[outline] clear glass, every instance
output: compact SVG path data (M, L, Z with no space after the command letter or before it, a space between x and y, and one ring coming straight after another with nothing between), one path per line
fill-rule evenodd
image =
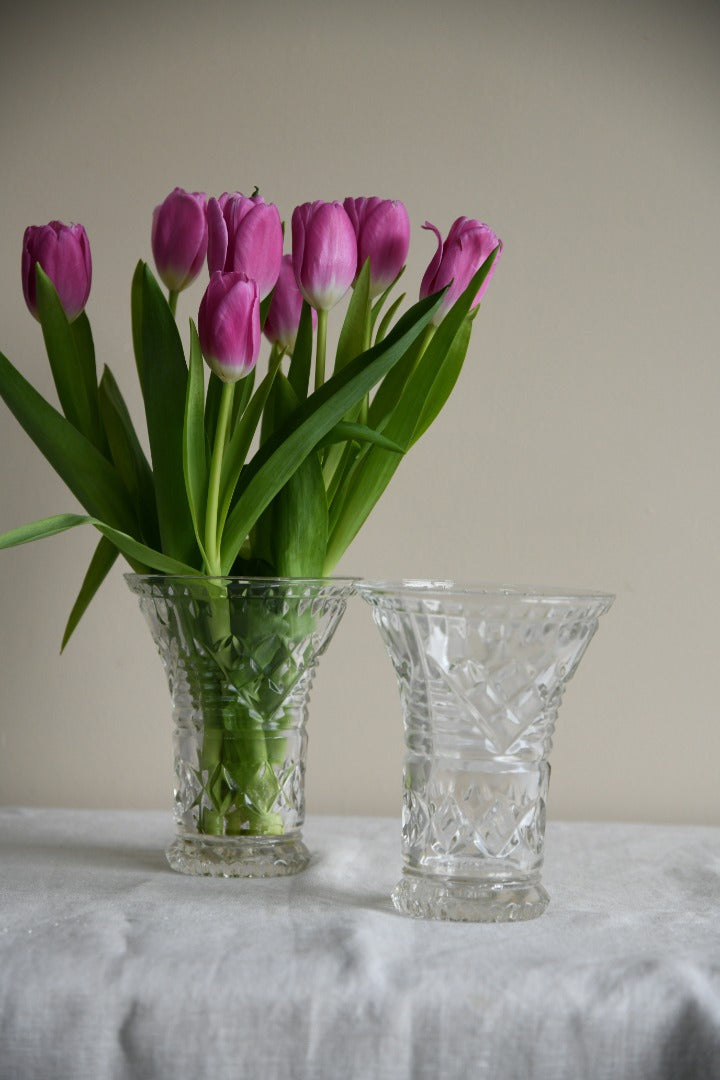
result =
M545 909L549 898L540 881L553 732L564 689L613 599L609 594L516 587L464 587L451 582L358 582L357 590L370 605L398 678L405 733L404 787L402 825L403 876L391 895L396 909L413 917L467 921L508 921L535 918Z
M186 874L231 877L262 877L292 874L306 866L310 856L302 840L309 695L318 660L332 638L354 587L350 579L217 578L125 575L130 588L137 596L167 674L173 714L176 838L166 852L171 868Z

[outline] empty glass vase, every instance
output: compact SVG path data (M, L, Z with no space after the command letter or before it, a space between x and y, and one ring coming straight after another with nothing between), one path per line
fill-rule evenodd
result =
M405 732L404 791L402 826L403 874L391 897L401 913L422 918L470 921L504 921L528 919L541 915L549 900L541 881L552 736L565 685L575 670L613 596L605 594L500 587L468 588L448 582L359 582L358 591L368 601L392 661L399 684Z
M167 674L173 713L176 838L165 853L172 868L186 874L232 877L265 877L293 874L305 867L310 856L303 842L308 701L315 669L345 610L354 583L348 580L328 579L213 578L127 575L128 585L138 597Z

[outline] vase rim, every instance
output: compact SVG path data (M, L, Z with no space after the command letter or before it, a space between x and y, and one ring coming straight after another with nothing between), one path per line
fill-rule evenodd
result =
M530 603L543 602L570 603L578 600L604 602L609 607L615 599L615 594L604 591L585 588L562 586L544 586L521 584L483 583L465 583L452 580L418 579L388 579L370 580L362 579L356 582L356 590L361 594L398 595L439 598L443 596L457 598L465 597L492 600L518 600Z
M165 574L159 572L145 574L127 573L122 576L131 588L136 585L158 583L195 583L208 582L222 584L265 584L270 586L303 584L312 585L340 585L355 586L360 579L352 576L304 577L259 576L245 575L238 576L230 575L176 574Z

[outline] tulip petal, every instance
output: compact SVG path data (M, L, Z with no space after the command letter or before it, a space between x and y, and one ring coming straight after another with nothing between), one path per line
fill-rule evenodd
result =
M357 242L353 225L341 203L317 202L297 207L293 214L293 265L298 286L304 298L317 310L329 310L343 297L353 282L357 265Z
M235 381L248 373L255 365L259 353L260 341L260 317L257 284L241 272L214 272L200 305L198 321L198 329L203 355L213 371L225 381Z
M154 211L152 224L151 241L154 259L159 276L169 290L178 292L187 287L197 276L206 257L208 238L206 207L206 196L202 193L190 193L177 186Z
M420 288L420 297L423 298L439 290L441 286L437 286L435 282L435 278L441 263L443 252L443 240L439 229L431 223L427 221L422 226L423 229L433 231L437 237L438 246L436 251L423 276Z
M242 271L257 282L260 301L267 297L277 282L282 260L282 228L278 210L275 206L257 203L248 208L241 218L242 226L236 225L234 231L234 242L231 260L227 259L226 270Z
M40 265L55 287L68 320L72 322L76 319L85 306L90 292L92 271L90 249L86 232L81 225L68 226L58 221L52 221L48 225L39 227L29 226L24 233L21 269L24 295L31 313L37 318L35 268Z
M217 199L211 198L208 203L207 213L208 229L208 250L207 254L208 268L210 274L224 270L228 247L228 231L222 208Z
M366 260L370 259L370 294L372 298L384 291L397 276L404 264L408 253L410 237L410 223L406 208L402 202L373 196L369 198L346 198L343 205L351 220L356 234L358 249L356 275L360 271Z

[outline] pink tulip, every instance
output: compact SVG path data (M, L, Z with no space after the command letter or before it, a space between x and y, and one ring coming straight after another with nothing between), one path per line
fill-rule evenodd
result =
M153 255L160 278L169 290L178 292L186 288L198 275L206 257L208 238L206 206L206 197L204 193L190 193L177 186L154 211L153 216L151 240Z
M91 255L88 237L82 225L65 225L57 220L43 226L28 226L24 232L21 268L24 297L31 313L38 319L36 296L36 266L40 266L53 283L68 320L73 322L84 309L90 292L92 272Z
M209 240L208 251L208 266L211 274L216 271L241 271L257 282L261 301L269 294L278 278L282 256L283 238L279 212L274 204L266 204L261 196L247 197L238 193L225 193L218 199L211 198L208 207Z
M199 308L198 331L201 348L206 361L213 372L225 382L234 382L242 378L252 370L257 362L261 339L258 284L241 272L223 272L217 271L212 274Z
M410 223L407 211L402 201L374 198L349 198L344 199L344 207L353 225L357 239L358 251L356 274L360 272L366 260L370 258L370 296L376 296L385 290L397 276L405 263L409 249L410 235Z
M292 218L292 259L296 282L301 293L311 306L319 310L328 311L343 297L353 282L357 266L357 243L352 223L346 211L339 202L328 203L317 201L296 206Z
M438 248L423 277L420 289L420 297L424 298L449 285L440 308L432 321L437 325L469 284L472 278L496 247L499 252L471 307L475 307L479 303L487 288L502 251L502 243L490 227L474 219L459 217L452 225L444 243L438 229L427 221L422 227L434 231L438 241Z
M302 309L303 298L297 287L290 255L283 255L280 273L272 297L263 329L267 338L271 343L279 346L289 353L293 352L295 345ZM317 316L314 308L311 313L314 329L317 323Z

